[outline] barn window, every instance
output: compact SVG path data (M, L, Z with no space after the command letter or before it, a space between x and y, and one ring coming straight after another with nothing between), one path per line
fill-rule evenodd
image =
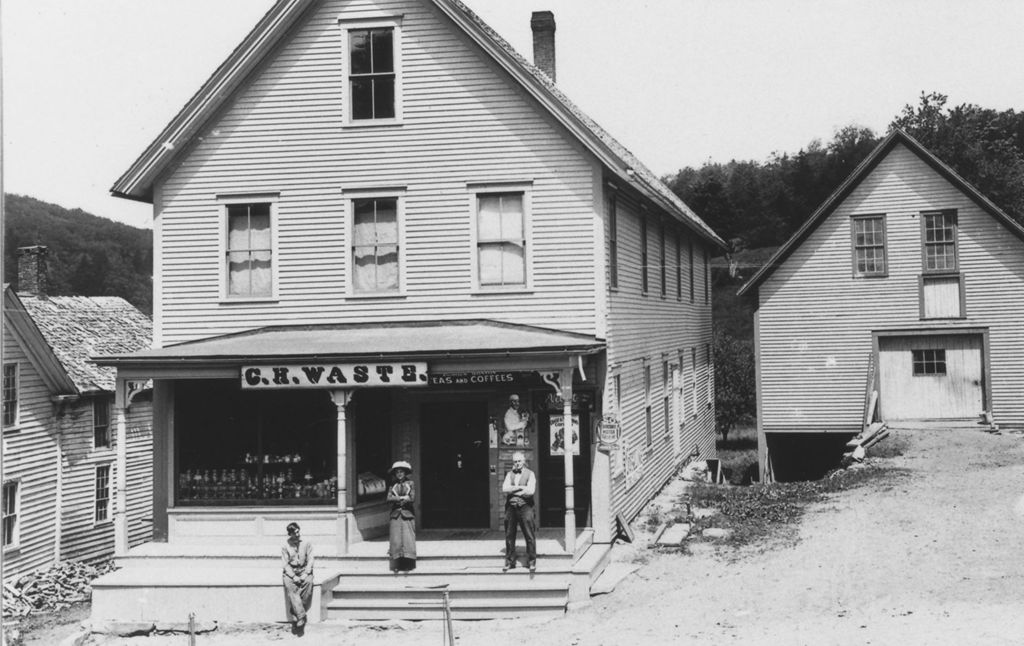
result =
M942 211L922 213L924 271L929 272L949 272L956 271L958 267L957 250L957 214L955 210L946 210Z
M852 219L854 267L855 276L887 276L886 243L886 223L884 215L871 215L869 216L857 216Z
M913 376L941 376L946 375L946 354L945 349L921 349L917 350L912 350Z

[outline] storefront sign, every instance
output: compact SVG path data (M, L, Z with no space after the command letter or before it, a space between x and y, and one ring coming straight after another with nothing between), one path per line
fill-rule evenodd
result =
M429 385L434 386L483 387L531 385L537 381L536 373L525 372L503 372L488 371L484 372L468 372L433 374L429 375Z
M427 364L423 362L404 363L321 364L268 366L243 366L241 370L242 389L323 388L342 389L364 387L401 387L426 386L428 381Z
M606 446L613 446L617 444L621 437L621 427L616 417L612 415L605 415L598 421L596 430L599 443Z

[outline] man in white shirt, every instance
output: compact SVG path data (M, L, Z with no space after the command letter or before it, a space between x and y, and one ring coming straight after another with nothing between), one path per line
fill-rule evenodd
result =
M513 469L506 474L501 491L506 495L505 514L506 546L503 572L516 567L516 549L517 527L521 528L526 541L529 571L536 571L536 524L534 508L534 496L536 489L536 475L525 466L525 454L518 451L513 454Z

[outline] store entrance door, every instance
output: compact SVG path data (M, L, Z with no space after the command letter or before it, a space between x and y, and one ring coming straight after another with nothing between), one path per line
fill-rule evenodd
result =
M444 528L489 528L489 514L488 419L486 402L451 402L422 404L420 430L422 452L422 475L420 479L422 526L427 529Z

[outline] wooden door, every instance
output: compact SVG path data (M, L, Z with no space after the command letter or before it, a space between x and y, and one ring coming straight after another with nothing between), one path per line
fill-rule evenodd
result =
M421 493L421 523L424 528L489 528L488 416L485 402L445 402L422 405L420 430L422 473L418 483Z
M984 409L984 379L981 335L930 335L899 337L880 337L879 342L879 387L881 414L883 420L967 419L978 417Z

